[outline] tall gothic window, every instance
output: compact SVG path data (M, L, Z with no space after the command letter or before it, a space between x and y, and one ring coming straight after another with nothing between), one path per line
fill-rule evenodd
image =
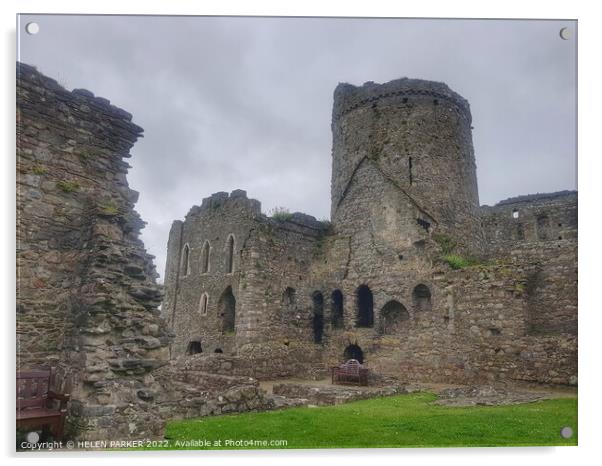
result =
M182 252L181 261L181 273L183 276L187 276L189 274L190 268L189 264L190 248L188 244L185 244L185 245Z
M208 241L205 241L205 242L202 249L201 260L201 273L205 273L209 272L210 258L210 245Z
M200 300L199 305L199 311L201 315L205 315L207 314L208 306L208 295L207 293L203 293Z
M226 273L233 273L234 267L234 249L235 245L234 240L234 235L229 235L226 246Z

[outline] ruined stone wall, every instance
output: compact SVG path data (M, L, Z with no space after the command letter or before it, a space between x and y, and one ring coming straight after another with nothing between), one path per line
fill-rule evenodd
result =
M152 371L167 362L169 337L157 310L162 296L155 283L155 269L138 236L144 224L133 208L139 194L129 189L126 177L128 165L124 160L143 129L131 122L131 115L85 90L68 91L30 66L17 64L17 369L24 370L50 366L56 374L56 389L72 393L68 423L71 434L83 438L115 438L140 437L160 434L163 425L148 400L138 394L152 389Z
M172 360L169 364L156 371L155 376L157 383L161 388L155 396L154 403L158 414L166 420L181 419L252 411L274 409L274 402L259 386L258 380L246 376L238 376L231 373L227 374L222 374L214 370L207 371L207 365L203 363L207 355L197 354L184 359ZM209 359L229 358L224 355L215 355L209 356Z
M217 193L204 200L202 206L193 208L184 222L174 222L169 240L164 311L166 318L170 319L176 337L171 352L173 358L200 351L212 362L214 352L232 357L236 367L245 367L239 372L264 378L291 375L297 372L300 362L319 363L320 359L311 345L311 317L308 313L310 294L308 270L316 249L319 236L324 233L324 226L312 217L294 213L288 219L274 220L261 214L259 202L246 197L242 190L231 193ZM224 296L230 294L234 313L234 327L224 328L224 315L229 313ZM230 273L227 242L230 237L234 238L233 265ZM183 249L189 247L189 266L185 265ZM206 258L207 244L210 252L208 267ZM206 310L202 310L204 299L208 302Z
M226 293L230 290L237 309L240 309L239 285L243 271L241 264L241 253L249 235L257 225L257 218L261 215L259 202L246 197L245 191L236 191L229 195L225 193L217 193L203 200L202 205L193 207L187 215L184 222L174 222L169 238L167 266L165 278L166 298L163 311L176 336L172 348L172 357L190 352L190 343L199 340L202 352L209 353L219 350L229 354L236 352L235 332L231 330L223 331ZM232 241L231 268L228 262L230 256L229 241ZM236 329L241 327L239 318L235 320Z
M512 198L502 201L492 207L488 206L481 207L481 217L483 228L489 251L493 253L503 251L510 244L538 241L537 242L560 240L577 240L577 191L564 191L555 193L541 194Z
M455 237L466 248L478 251L482 244L478 213L479 206L474 153L472 142L470 109L467 101L441 83L403 78L383 84L367 83L360 87L340 83L334 94L333 119L332 126L333 138L332 203L331 213L335 227L349 215L346 210L356 210L352 203L341 205L350 185L364 161L369 160L397 190L405 196L412 205L410 211L402 213L425 225L427 221L432 229Z
M482 207L482 217L483 227L489 244L488 251L490 258L511 257L513 261L520 263L528 276L526 287L528 302L527 325L529 334L539 335L567 333L576 335L577 331L577 193L572 191L565 191L554 193L523 196L503 201L492 207L486 206Z
M358 358L378 376L405 380L468 383L519 381L576 384L577 263L576 252L576 193L521 197L479 209L468 103L443 84L404 79L381 85L368 83L360 88L340 84L335 93L333 126L332 227L300 214L279 221L257 214L251 216L220 208L202 218L203 227L222 239L234 226L244 222L245 240L238 254L237 282L232 284L236 302L236 325L227 354L194 356L197 369L221 375L250 375L262 379L287 376L318 377L351 357ZM219 295L230 282L217 272L215 279L197 275L186 286L197 291L177 289L174 274L189 227L188 220L175 223L169 240L168 291L169 303L184 300L194 310L203 286L211 286L211 295ZM171 355L181 356L198 322L195 312L183 309L184 318L176 331L182 334ZM206 321L201 321L200 338L211 342L212 334ZM517 238L514 210L518 209L524 238ZM466 262L456 271L449 260L451 253ZM200 245L203 235L193 231L188 240ZM366 321L366 298L369 294L372 312ZM220 309L212 310L218 320Z

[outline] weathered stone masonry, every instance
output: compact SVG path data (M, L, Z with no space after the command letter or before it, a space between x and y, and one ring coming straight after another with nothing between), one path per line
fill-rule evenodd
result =
M126 157L142 131L128 113L85 90L68 91L27 65L17 64L17 369L54 368L58 389L72 393L68 428L73 436L90 439L137 438L161 435L165 419L274 408L275 404L259 387L256 379L326 376L329 367L351 357L363 360L377 378L445 382L518 381L577 384L577 192L566 192L517 197L492 206L479 207L468 103L441 83L402 79L382 85L339 86L335 92L333 127L332 224L300 213L269 218L261 213L261 205L240 190L212 195L190 210L184 221L175 221L170 232L162 313L157 310L162 298L151 259L138 236L144 224L133 208L138 195L128 187ZM451 267L453 255L470 261L458 270Z
M222 373L251 374L262 379L289 375L312 377L324 375L328 367L351 357L362 359L377 374L409 380L459 382L521 381L576 384L577 261L576 257L577 193L569 192L517 197L491 207L479 205L469 103L442 83L403 79L384 84L339 85L334 94L333 118L332 225L301 214L272 218L261 215L258 201L247 199L243 192L219 193L203 200L202 207L193 207L184 222L174 221L168 247L165 312L176 335L171 357L187 359L191 355ZM454 271L450 264L449 255L470 259L469 266ZM236 238L233 263L227 243L230 237ZM224 330L224 316L234 316L235 325ZM227 369L210 361L228 359ZM223 297L231 295L228 312ZM234 263L232 272L223 265ZM208 250L210 267L206 268Z
M166 419L272 408L273 403L258 386L256 381L246 376L220 375L218 370L189 358L182 365L169 361L169 343L172 338L158 309L162 295L155 281L155 269L138 236L144 224L133 208L139 194L129 189L126 178L128 152L143 130L132 122L130 114L85 90L68 91L30 66L17 63L17 370L51 367L56 375L54 388L72 394L68 419L68 435L75 438L100 440L161 437ZM219 367L227 367L228 361L221 361Z

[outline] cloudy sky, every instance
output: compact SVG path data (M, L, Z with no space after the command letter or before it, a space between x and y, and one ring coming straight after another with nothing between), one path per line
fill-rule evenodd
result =
M129 184L141 193L137 209L148 224L142 235L148 250L157 257L157 270L163 276L168 232L173 219L182 219L191 207L213 192L242 188L261 202L264 212L278 206L328 219L330 206L331 144L330 121L333 90L339 81L360 85L366 81L384 82L404 76L444 82L470 101L481 204L491 204L514 195L576 188L576 79L576 25L568 21L522 21L351 19L59 16L25 16L20 19L18 60L34 65L69 89L85 88L134 114L133 121L145 129L144 137L133 148ZM32 20L40 24L38 35L23 34L23 26ZM568 26L573 34L570 40L561 40L558 30Z

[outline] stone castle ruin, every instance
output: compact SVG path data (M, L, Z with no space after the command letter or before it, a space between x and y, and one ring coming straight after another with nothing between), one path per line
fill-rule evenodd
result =
M374 378L464 383L525 382L575 385L577 381L577 192L565 192L516 197L491 206L479 206L469 103L444 84L406 78L383 84L339 85L334 93L331 204L331 222L322 222L302 213L263 216L260 203L239 190L214 194L189 211L184 221L175 221L170 231L164 291L156 284L154 264L138 236L144 223L133 209L138 195L128 187L126 157L143 130L132 122L132 115L85 90L68 91L33 68L20 62L17 66L17 369L53 367L56 389L72 393L68 422L71 436L85 439L138 438L161 435L165 419L274 408L274 401L259 388L258 381L286 377L317 379L326 376L330 367L353 357L366 364Z
M230 374L249 374L261 378L292 376L318 377L350 357L360 360L376 374L405 380L468 383L511 381L575 384L577 379L577 193L565 192L520 197L500 202L495 207L479 206L475 159L472 141L469 103L442 83L403 78L382 85L369 82L360 87L340 83L334 92L331 200L331 222L321 222L307 215L281 213L271 218L262 214L260 203L239 190L214 194L190 210L184 221L174 221L169 237L163 314L175 336L171 349L171 358L185 358L195 354L200 366Z

